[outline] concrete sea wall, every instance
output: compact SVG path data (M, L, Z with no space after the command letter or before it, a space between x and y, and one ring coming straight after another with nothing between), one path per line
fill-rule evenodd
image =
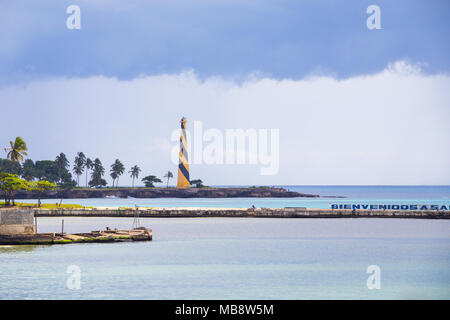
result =
M0 210L0 235L33 234L36 232L34 222L34 213L32 210L22 209L9 209L7 210Z
M140 217L246 217L273 218L359 218L363 217L382 218L410 218L433 219L450 219L450 212L446 211L429 210L425 211L379 210L344 210L322 209L290 208L258 208L254 209L240 208L150 208L146 209L140 208L138 211ZM136 209L57 209L53 210L43 209L31 209L37 217L68 216L91 217L132 217L136 214Z

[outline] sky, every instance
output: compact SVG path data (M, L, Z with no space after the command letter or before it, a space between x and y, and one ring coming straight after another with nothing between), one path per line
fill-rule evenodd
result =
M448 19L449 1L332 1L204 0L135 1L101 0L93 1L8 0L0 2L0 144L5 146L16 136L22 136L29 146L29 157L35 160L52 159L62 151L72 160L78 150L92 158L99 157L107 168L117 157L129 168L137 163L142 169L141 176L152 174L161 177L168 169L176 174L176 163L171 162L171 153L178 143L170 138L182 116L188 117L188 130L195 121L201 121L204 129L216 129L223 133L228 129L279 129L279 169L275 174L261 175L261 164L191 164L191 178L200 178L209 185L358 184L450 184L450 77L450 26ZM77 4L81 10L81 30L66 28L67 6ZM381 29L369 30L366 25L368 5L378 4L381 14ZM131 184L128 174L120 179L123 184Z

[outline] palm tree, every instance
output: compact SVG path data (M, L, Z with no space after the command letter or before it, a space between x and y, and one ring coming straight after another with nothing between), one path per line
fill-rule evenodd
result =
M86 159L86 157L84 153L83 152L79 152L78 151L77 156L83 164L85 163Z
M112 185L113 188L114 186L114 182L118 177L117 173L111 169L111 171L110 175L113 180Z
M69 162L65 154L64 153L60 153L55 159L56 167L57 165L58 171L59 181L62 181L64 176L70 175L70 171L69 173L67 169L69 166Z
M124 173L125 169L124 165L121 163L119 159L116 159L114 163L111 166L111 171L110 169L111 175L111 176L113 179L113 188L114 186L114 180L117 178L116 188L118 185L119 177Z
M84 171L85 166L86 158L83 152L78 152L77 155L74 160L73 172L77 175L77 184L79 187L79 177Z
M69 165L69 161L67 159L66 155L64 153L60 153L55 159L56 165L57 163L58 168L62 170L67 169L67 168Z
M79 187L79 177L84 171L84 163L82 163L80 158L77 156L76 155L74 162L73 171L74 173L77 177L77 184Z
M133 166L129 172L131 174L130 176L132 179L132 185L134 188L134 182L135 178L137 179L141 170L136 164L135 166Z
M92 169L91 180L88 184L94 187L98 186L102 186L106 185L106 181L101 177L105 174L105 170L101 162L97 157L93 162Z
M84 166L86 170L86 188L88 185L88 174L89 170L93 168L94 163L93 162L90 158L86 158L84 165Z
M9 148L5 148L5 152L9 152L7 154L7 158L11 160L13 162L21 162L24 160L24 156L28 156L27 152L28 150L25 141L20 137L16 137L15 141L10 141L10 146Z
M162 177L167 178L167 188L168 186L170 177L171 178L173 178L173 175L171 171L169 171Z
M85 161L86 163L86 157L84 153L82 152L78 152L76 158L75 156L75 161L78 161L78 163L81 167L84 173Z

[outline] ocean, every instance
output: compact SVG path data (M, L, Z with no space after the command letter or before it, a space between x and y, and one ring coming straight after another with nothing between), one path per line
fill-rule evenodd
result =
M278 219L212 218L140 218L140 224L153 229L154 238L152 242L111 243L105 244L73 244L46 246L13 246L0 248L0 299L450 299L450 221L440 220L396 219ZM65 231L74 232L99 229L106 227L131 228L133 218L69 218L65 217ZM38 218L38 232L59 231L61 218ZM380 289L368 289L366 283L369 275L366 268L374 264L380 268ZM72 264L80 269L80 290L72 290L67 287L69 276L67 270Z
M94 244L73 244L46 246L0 246L0 299L450 299L450 220L438 220L365 218L328 219L222 218L140 218L140 225L152 228L154 240L150 242L137 242ZM334 196L347 196L346 201L425 201L449 203L450 187L303 187L287 187L296 191ZM188 206L193 204L207 206L235 206L248 205L250 201L270 206L288 206L292 202L316 200L294 199L105 199L123 206L141 200L154 206L159 203L165 206ZM96 218L64 217L65 232L79 232L111 228L132 228L133 218ZM61 217L38 218L38 232L59 232L61 223ZM367 283L374 265L379 271L379 289L369 289ZM69 286L72 275L73 266L80 271L80 289ZM103 203L104 199L79 199L91 203ZM336 201L343 199L326 198L317 200Z
M320 198L154 198L150 199L128 198L100 198L78 199L64 199L63 203L79 204L85 206L118 207L132 207L136 206L143 207L215 207L238 208L248 208L254 205L258 207L274 208L293 207L324 208L329 208L329 204L352 203L387 204L433 204L450 206L450 186L279 186L289 190L294 191L311 194L320 195ZM57 199L43 199L42 203L51 203L60 202ZM28 199L19 201L23 202L38 202L34 199Z

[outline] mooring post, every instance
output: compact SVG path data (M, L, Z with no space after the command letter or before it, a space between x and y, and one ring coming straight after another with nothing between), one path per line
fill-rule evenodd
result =
M64 219L62 219L62 228L61 235L65 234L64 233Z

